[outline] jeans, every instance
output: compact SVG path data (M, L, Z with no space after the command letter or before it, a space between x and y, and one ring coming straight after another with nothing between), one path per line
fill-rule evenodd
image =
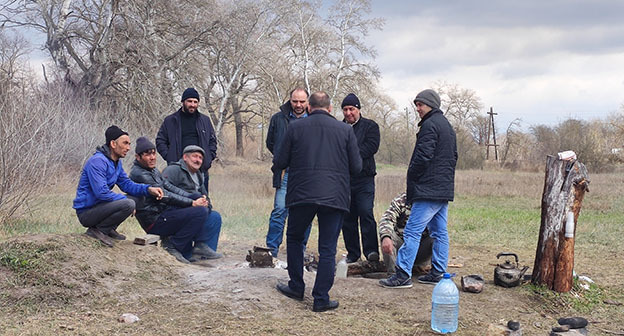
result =
M433 240L432 263L431 273L440 274L445 272L447 267L449 248L449 240L447 226L448 202L419 200L412 203L411 213L404 230L404 242L397 254L396 264L407 274L412 274L412 269L420 244L422 232L427 227Z
M190 255L193 247L192 243L198 236L206 220L208 213L204 207L189 207L185 208L173 208L163 211L154 224L147 233L164 236L168 236L170 243L180 252L184 255Z
M130 216L135 209L135 201L131 199L127 198L125 199L109 202L103 202L96 205L87 210L77 214L80 223L85 227L90 228L92 227L107 235L113 230L116 230L119 225L127 218Z
M360 229L361 233L362 248L365 257L374 252L379 253L377 226L373 213L373 209L375 192L375 184L374 177L365 177L355 180L351 180L351 197L350 212L345 216L343 224L342 231L346 249L348 253L347 258L351 260L355 260L359 259L361 255L360 244Z
M205 243L211 248L216 251L222 223L222 219L220 214L212 209L209 213L198 235L195 239L196 244L198 242Z
M290 289L298 293L304 293L305 285L303 277L304 250L302 244L306 232L310 231L311 222L316 214L318 219L319 231L318 243L319 261L314 287L312 292L315 307L329 304L329 291L333 285L335 272L335 258L337 242L340 232L345 212L342 210L314 204L292 206L290 210L290 215L286 234L287 238L287 254L288 272L290 279L288 284Z
M288 172L285 172L281 182L280 187L276 189L274 201L274 207L271 213L269 221L269 227L266 238L266 245L271 251L273 257L278 257L279 248L282 243L285 223L289 213L289 209L285 207L285 201L287 189ZM303 244L304 250L310 234L310 225L304 236Z

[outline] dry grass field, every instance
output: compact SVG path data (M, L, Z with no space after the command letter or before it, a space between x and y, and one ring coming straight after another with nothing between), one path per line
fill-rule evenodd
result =
M235 160L211 169L211 199L224 220L220 246L227 258L200 266L183 266L157 247L141 247L125 242L112 249L104 248L85 236L71 208L74 190L74 176L52 189L54 193L40 196L22 219L0 228L0 334L15 335L81 334L260 335L430 335L429 323L431 286L417 285L407 290L390 290L379 287L373 279L358 278L338 279L330 295L340 300L341 308L333 312L318 314L311 312L310 290L314 274L305 274L309 286L304 304L284 298L274 290L275 283L288 277L281 269L249 269L243 258L252 245L263 245L273 198L268 163ZM594 280L595 284L584 290L578 282L570 294L558 294L527 284L509 290L494 286L492 276L498 251L517 252L521 264L532 267L540 221L540 205L544 174L501 171L458 171L456 181L456 198L449 208L449 229L451 240L451 262L463 267L449 269L459 275L481 273L486 278L486 288L482 294L460 293L460 335L484 335L488 327L514 319L521 321L525 335L545 335L558 317L575 315L589 318L591 335L624 333L624 275L624 243L621 238L624 233L624 176L617 174L591 175L590 193L586 194L578 223L575 251L575 271ZM378 219L391 199L405 188L405 168L381 166L377 178L375 213ZM142 233L135 219L130 219L120 226L120 231L132 237ZM132 325L117 322L117 317L126 311L138 315L142 320ZM313 228L309 251L315 251L317 230ZM339 241L339 255L344 252L343 243Z

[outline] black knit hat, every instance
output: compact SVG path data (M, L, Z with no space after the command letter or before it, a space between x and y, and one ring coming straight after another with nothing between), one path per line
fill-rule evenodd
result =
M105 131L106 143L107 145L110 144L110 141L118 139L120 136L125 135L129 135L128 133L122 130L117 126L116 125L112 125Z
M432 108L439 108L441 103L441 101L440 97L434 90L430 89L427 89L422 91L418 94L414 100L414 103L419 102L420 102Z
M143 137L139 137L136 141L135 153L137 154L141 154L148 151L156 148L154 144L146 137L141 136Z
M199 94L194 88L188 88L183 92L181 100L183 103L186 99L193 98L194 98L198 100L200 99Z
M353 93L349 93L343 100L341 106L341 108L344 108L346 106L353 106L359 109L361 108L360 106L360 102L357 96Z

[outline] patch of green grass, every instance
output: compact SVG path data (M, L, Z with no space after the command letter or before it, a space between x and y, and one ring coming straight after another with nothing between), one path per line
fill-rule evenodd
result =
M14 272L18 274L26 274L24 273L40 270L48 266L48 264L42 261L42 257L46 252L56 250L59 248L53 245L38 245L30 243L18 243L10 242L0 245L0 264L7 267ZM56 251L55 255L63 257L60 251Z
M542 306L548 310L556 312L560 312L567 309L570 313L589 314L599 308L604 308L604 301L607 297L607 291L594 283L581 283L575 278L573 287L569 293L559 293L540 285L535 285L531 283L525 286L536 299L541 302ZM583 286L589 286L585 289Z

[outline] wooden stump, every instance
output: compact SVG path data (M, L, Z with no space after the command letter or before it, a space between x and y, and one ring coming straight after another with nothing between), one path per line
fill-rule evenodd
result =
M571 290L573 282L572 273L574 265L574 238L576 230L576 225L585 191L588 191L589 180L586 167L582 163L575 161L560 160L553 156L547 156L545 183L542 199L541 224L532 278L532 283L543 285L558 292L567 292ZM565 237L567 217L573 220L572 237Z

